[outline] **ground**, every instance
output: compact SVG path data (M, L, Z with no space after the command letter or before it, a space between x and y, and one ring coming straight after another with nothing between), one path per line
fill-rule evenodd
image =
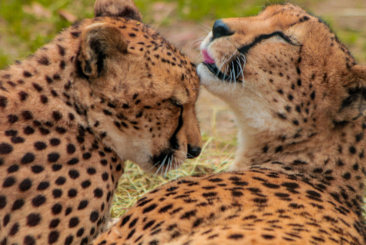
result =
M205 144L204 152L199 158L188 162L181 169L169 174L164 178L146 175L133 164L128 164L126 171L119 185L115 198L116 204L113 208L112 215L118 217L141 196L153 188L174 178L190 175L197 172L210 173L224 171L234 158L236 143L236 129L233 115L225 103L210 94L203 87L197 106L197 112L201 125L202 134ZM340 39L349 47L351 52L359 63L366 64L366 2L362 0L301 0L301 5L327 21L336 32ZM151 8L145 12L144 19L176 46L193 59L197 63L201 61L199 50L200 43L210 30L214 22L214 18L203 18L198 21L186 20L177 14L177 6L183 1L166 1L153 3ZM28 49L27 45L20 44L15 47L11 44L12 40L1 35L4 23L0 14L0 69L2 54L20 55L18 49ZM83 4L92 9L92 1L80 1L75 1L77 5ZM44 28L53 28L40 22L38 32ZM182 8L187 15L191 10ZM41 12L37 14L47 14L47 11ZM298 4L298 1L291 1Z

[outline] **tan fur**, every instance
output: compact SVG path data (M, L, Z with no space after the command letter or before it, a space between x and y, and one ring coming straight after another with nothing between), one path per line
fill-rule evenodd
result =
M109 231L98 237L94 244L145 244L196 245L211 244L280 245L289 244L300 245L321 244L334 245L347 244L360 245L366 243L366 227L362 212L364 204L366 165L365 153L366 141L365 132L366 68L356 64L353 58L326 25L297 6L287 5L271 5L256 17L222 19L227 29L209 35L202 44L202 52L207 52L217 68L232 79L222 80L204 64L199 64L198 71L203 85L211 92L226 101L231 107L236 115L239 128L239 146L235 161L231 167L232 172L200 177L182 178L162 186L144 197ZM241 65L243 75L237 68L237 64Z
M155 172L178 167L186 158L188 154L197 156L201 145L200 133L194 107L199 91L199 83L195 68L188 59L154 31L138 21L118 16L109 17L107 13L103 14L103 6L113 3L115 8L123 8L127 3L130 14L140 15L137 9L130 9L133 3L128 1L98 1L96 9L102 17L84 20L67 29L29 58L0 72L0 244L86 244L101 231L105 229L115 187L123 171L125 160L131 160L147 171ZM195 148L195 155L189 152Z

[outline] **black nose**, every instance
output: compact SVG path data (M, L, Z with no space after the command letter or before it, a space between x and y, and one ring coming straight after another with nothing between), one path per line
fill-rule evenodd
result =
M234 33L231 33L228 26L221 20L219 20L215 21L212 31L213 33L213 39L219 38L220 37L232 35Z
M188 146L187 158L192 159L199 156L201 152L201 148L199 147L197 147L191 146L189 143Z

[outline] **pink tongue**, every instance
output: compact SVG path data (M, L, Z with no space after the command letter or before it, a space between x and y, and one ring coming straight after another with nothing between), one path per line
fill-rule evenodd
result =
M209 64L214 64L215 62L210 56L205 48L203 51L202 49L202 54L204 61L204 63Z

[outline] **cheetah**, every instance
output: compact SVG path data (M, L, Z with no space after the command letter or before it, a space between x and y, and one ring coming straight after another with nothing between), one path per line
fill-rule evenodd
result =
M269 6L255 17L222 19L215 22L212 31L203 42L201 46L204 62L198 66L198 73L202 83L208 90L228 103L236 115L239 132L239 145L235 159L229 172L212 175L182 178L171 182L152 191L137 202L112 229L97 238L93 244L120 244L219 245L223 244L278 245L315 245L366 244L366 228L362 212L366 170L365 146L366 67L358 65L345 47L321 20L312 16L299 7L289 4Z
M199 80L194 63L152 29L141 22L141 15L131 0L98 0L95 5L95 18L82 20L64 31L30 57L0 72L0 244L23 244L27 245L46 244L88 244L99 233L105 229L115 188L123 172L125 160L130 160L149 172L165 171L179 166L188 157L193 158L199 155L201 150L201 138L194 107L199 91Z

